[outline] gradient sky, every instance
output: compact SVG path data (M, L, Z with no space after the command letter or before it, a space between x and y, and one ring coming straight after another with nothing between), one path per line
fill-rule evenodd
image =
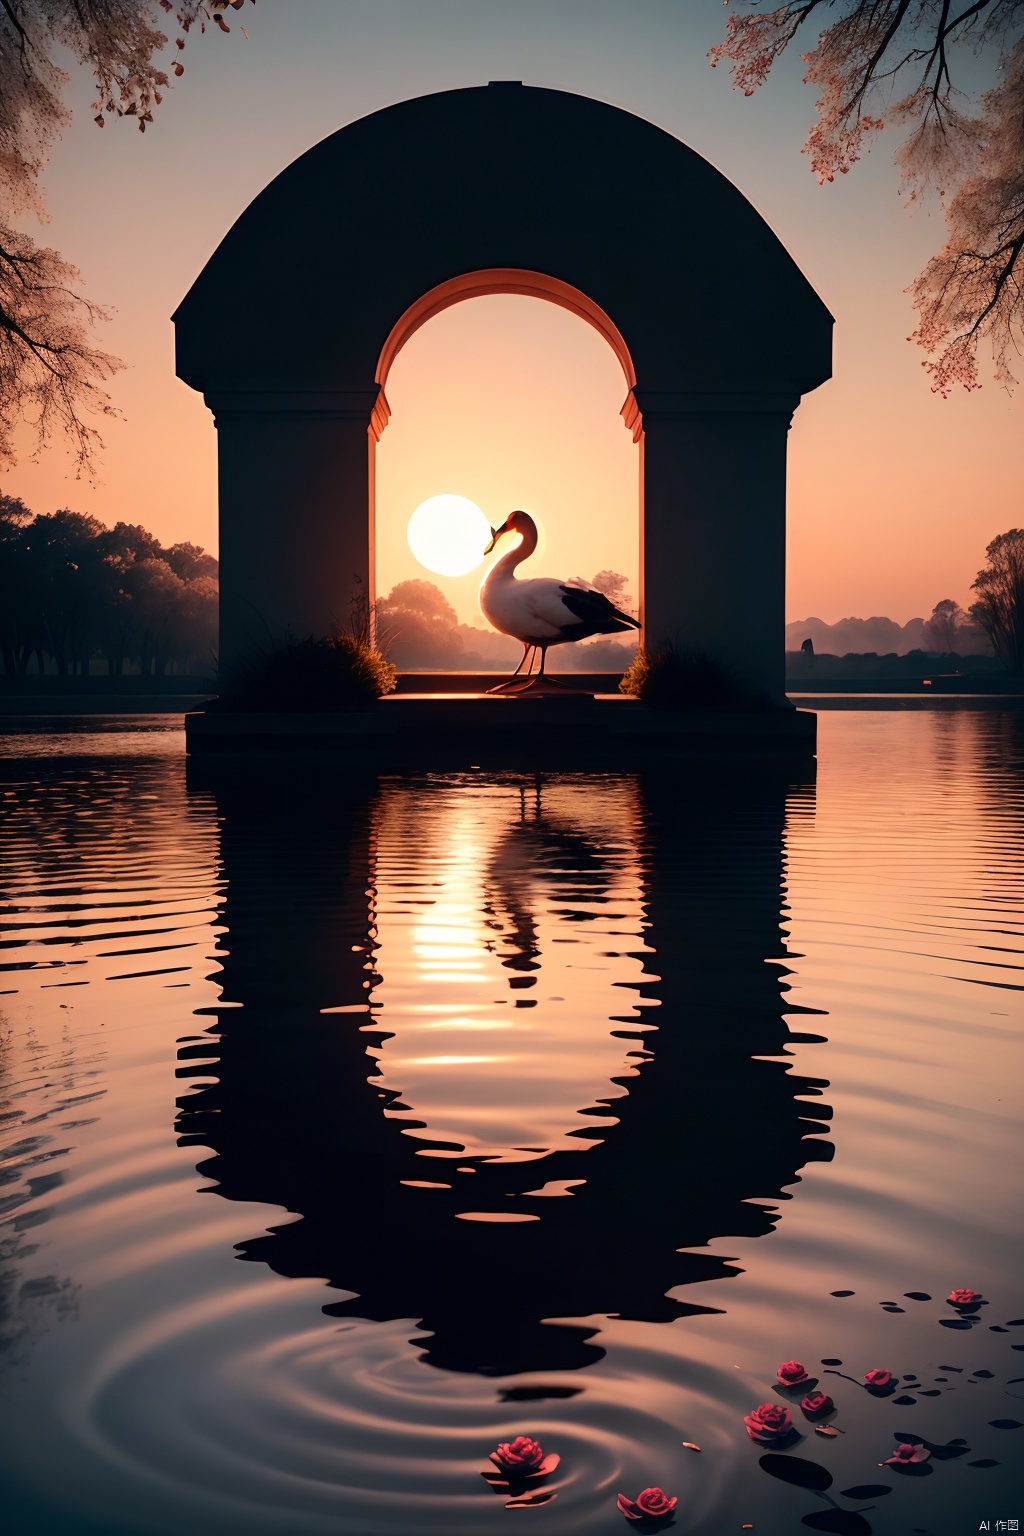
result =
M791 431L788 617L888 614L902 622L949 595L965 602L988 540L1022 520L1019 470L1024 404L993 384L944 402L929 393L918 349L905 342L915 320L904 290L943 237L937 210L904 211L887 141L837 185L819 189L800 150L814 108L796 50L759 94L745 100L705 58L726 23L719 0L514 0L261 0L229 15L232 34L190 39L185 71L143 137L126 122L91 125L89 81L77 73L69 96L76 115L45 176L51 220L44 237L80 266L89 296L117 308L99 340L129 365L112 386L125 420L109 425L99 485L77 482L59 447L3 476L2 487L41 513L62 506L143 523L168 543L187 538L216 549L215 431L201 398L174 377L171 314L233 220L270 179L306 149L351 120L413 95L505 78L587 94L638 113L678 136L732 179L773 227L836 317L835 378L802 402ZM616 359L585 323L543 302L504 297L468 301L429 322L405 347L388 381L393 418L379 448L379 588L422 571L404 549L404 525L418 501L444 490L469 495L496 521L517 504L537 511L546 527L543 565L550 575L590 577L606 565L636 576L636 453L617 413L625 391ZM440 584L467 620L476 617L477 574ZM757 283L739 257L734 282Z

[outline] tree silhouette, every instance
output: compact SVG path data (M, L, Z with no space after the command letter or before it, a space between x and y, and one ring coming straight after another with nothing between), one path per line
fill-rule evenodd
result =
M636 607L633 597L628 591L628 578L621 573L611 569L604 569L595 574L590 585L607 596L613 605L635 616Z
M971 588L980 595L969 611L971 616L988 636L999 660L1012 672L1024 672L1024 529L1012 529L996 537L986 548L988 564L979 573Z
M978 387L977 346L983 336L991 339L998 380L1011 383L1010 352L1018 348L1024 323L1024 0L849 0L789 0L767 12L730 17L725 39L709 52L712 65L731 59L735 86L751 96L802 27L832 18L804 58L807 82L818 86L817 116L804 148L820 181L830 181L856 163L871 138L889 123L910 130L896 156L911 202L932 186L943 200L949 238L910 287L919 318L913 337L926 351L933 390L946 396L954 386ZM997 82L974 104L953 84L953 57L956 46L989 52Z
M105 656L108 675L122 675L126 660L135 663L142 674L162 675L171 664L186 672L195 662L208 674L216 649L218 613L217 561L196 545L178 544L167 550L142 526L120 522L108 530L98 519L66 509L35 518L19 499L0 496L0 653L7 674L25 674L34 656L39 673L51 662L60 676L88 673L92 657Z
M943 599L935 605L931 617L924 625L923 636L927 649L943 653L956 653L959 635L968 622L968 617L958 602L951 599Z

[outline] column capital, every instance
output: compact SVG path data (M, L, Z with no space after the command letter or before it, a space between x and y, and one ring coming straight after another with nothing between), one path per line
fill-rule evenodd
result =
M217 420L224 416L281 415L302 415L360 421L378 438L391 413L382 388L375 384L363 390L335 390L295 383L237 384L217 381L204 392L204 401Z
M785 417L788 423L801 398L797 391L770 393L683 392L648 390L634 386L631 394L639 413L645 421L660 416L721 415L771 415Z

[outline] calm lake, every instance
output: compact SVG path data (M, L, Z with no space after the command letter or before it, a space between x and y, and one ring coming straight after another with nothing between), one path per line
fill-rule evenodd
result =
M676 1531L956 1536L1024 1516L1024 1287L1020 1163L1024 1076L1024 715L955 709L941 712L830 711L820 714L818 767L602 775L357 777L337 764L186 762L180 717L17 723L0 757L5 931L0 996L0 1485L9 1536L410 1536L504 1530L516 1498L480 1477L496 1444L526 1433L562 1458L554 1473L520 1491L531 1524L556 1536L630 1531L614 1500L656 1484L678 1497ZM795 1358L835 1401L834 1436L819 1435L775 1370ZM763 1401L790 1406L795 1431L777 1448L751 1441L743 1417ZM908 1438L932 1452L907 1468L884 1464ZM945 1301L953 1287L975 1288L986 1300L965 1313ZM874 1368L893 1372L886 1396L862 1386Z

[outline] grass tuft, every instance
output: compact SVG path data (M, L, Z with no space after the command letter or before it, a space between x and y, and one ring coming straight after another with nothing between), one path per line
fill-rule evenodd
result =
M624 674L619 685L620 691L638 698L654 707L688 710L721 710L751 708L756 703L737 681L729 667L704 653L681 653L668 644L656 649L640 648L636 657Z

